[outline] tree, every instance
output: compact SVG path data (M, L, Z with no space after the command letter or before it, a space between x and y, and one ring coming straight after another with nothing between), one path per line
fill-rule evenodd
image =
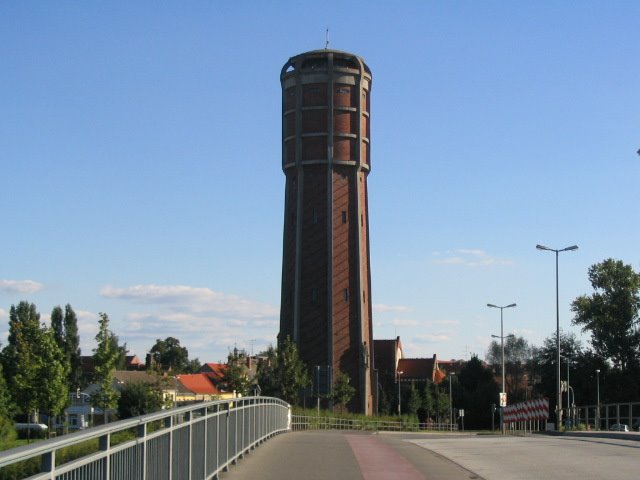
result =
M64 349L64 325L63 327L64 317L63 312L61 306L57 306L52 309L50 320L51 327L53 334L55 340L61 349Z
M430 381L426 381L422 391L420 408L418 412L418 415L420 422L426 422L432 418L436 415L435 409L434 388L434 384Z
M640 304L640 274L636 273L631 266L619 260L608 259L589 267L588 276L595 293L590 296L583 295L572 301L572 310L575 315L572 323L581 326L583 330L591 333L591 344L596 355L609 360L624 373L631 369L637 368L640 360L640 320L639 316Z
M264 395L270 395L277 396L294 405L298 400L300 391L311 384L309 374L306 366L299 356L297 346L288 336L278 345L277 350L270 346L266 353L267 359L259 365L258 369L257 380L261 388Z
M350 380L349 375L341 371L338 371L332 391L331 396L334 405L339 406L342 414L344 405L346 405L351 399L355 393L355 388L349 384Z
M523 337L509 336L505 338L504 350L505 360L505 388L511 403L518 401L524 400L526 396L526 378L528 367L531 361L533 353L533 349ZM487 361L491 364L496 372L501 372L502 364L502 351L501 344L496 341L492 341L486 356Z
M69 370L68 383L71 388L80 388L82 381L81 354L77 317L70 304L65 305L64 326L65 335L64 340L64 349L69 365Z
M124 419L155 412L161 409L163 405L163 397L162 392L159 386L141 382L128 383L122 390L118 402L118 414L120 419Z
M12 393L14 402L19 411L23 411L24 406L19 403L16 396L21 394L17 392L17 382L36 374L30 371L34 363L31 360L34 341L39 327L40 315L37 311L36 306L25 301L20 301L17 306L12 305L9 314L9 331L8 342L2 352L2 362L9 389ZM30 393L26 397L34 397Z
M13 305L10 310L10 326L9 341L2 354L4 371L9 372L7 386L12 395L12 400L19 412L29 415L35 415L39 411L47 412L51 416L59 415L66 405L68 389L66 381L67 377L67 369L63 354L55 340L56 333L53 329L39 324L40 316L34 304L20 302L17 307Z
M164 340L158 339L150 351L153 362L161 371L165 372L170 371L175 374L188 372L187 371L194 366L189 364L188 351L186 347L181 346L180 341L173 337L168 337Z
M438 423L443 423L441 422L449 423L449 410L450 406L449 395L445 393L443 393L439 385L434 385L435 397L434 395L435 401L434 405L435 407L435 413Z
M542 347L534 349L533 358L531 364L531 377L534 397L545 397L549 398L549 404L551 412L555 411L556 401L557 377L557 352L556 331L553 334L545 339ZM564 333L560 330L560 349L563 357L573 359L580 358L582 354L582 346L580 342L573 333Z
M60 415L68 403L68 395L69 391L68 380L68 373L69 369L68 365L64 360L64 356L63 352L58 345L55 338L55 333L52 329L44 328L41 329L36 348L36 355L38 359L38 370L36 383L38 387L38 407L49 414L50 418L54 416ZM46 382L41 380L46 378Z
M499 387L495 380L493 372L483 364L475 354L470 360L465 363L458 376L458 383L459 387L456 392L456 404L460 405L465 411L465 423L468 428L484 429L491 427L492 404L498 404L498 399Z
M99 389L91 398L93 407L103 408L105 423L108 421L108 410L117 406L117 393L113 386L113 373L119 353L117 347L117 336L115 346L113 340L114 335L109 329L109 319L107 314L103 313L99 313L99 330L95 338L97 346L94 350L93 361L94 359L94 380L98 385Z
M114 332L110 332L109 342L111 343L111 349L115 352L114 369L117 370L126 370L126 358L128 351L126 342L121 346L119 342L119 338Z
M247 363L247 353L236 348L228 355L228 362L223 377L223 381L228 391L232 391L241 396L247 394L252 381Z
M201 361L200 363L199 358L195 358L188 361L187 365L185 369L184 373L192 374L197 373L201 370L202 366Z
M13 411L13 407L11 403L11 398L10 394L4 374L3 368L0 362L0 418L7 418L11 416Z
M422 399L420 394L414 383L412 381L408 400L406 403L406 413L412 415L417 415L418 411L420 408L422 403Z
M74 390L80 386L82 382L82 373L80 361L81 353L79 346L80 340L78 332L77 317L70 304L65 305L64 315L61 306L54 307L51 314L51 328L53 333L53 337L58 347L62 350L68 373L67 383L70 389Z

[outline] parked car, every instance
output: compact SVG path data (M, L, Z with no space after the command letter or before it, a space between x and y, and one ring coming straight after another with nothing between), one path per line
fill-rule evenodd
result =
M48 430L48 426L46 424L36 423L15 423L15 429L18 435L18 438L44 438Z
M610 426L609 430L612 431L618 431L629 432L629 428L628 425L624 424L614 424Z

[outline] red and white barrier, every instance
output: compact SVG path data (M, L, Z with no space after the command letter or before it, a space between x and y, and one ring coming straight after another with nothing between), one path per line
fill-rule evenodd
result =
M547 398L543 398L524 402L507 406L503 408L503 422L508 423L535 420L546 420L549 415L549 403Z

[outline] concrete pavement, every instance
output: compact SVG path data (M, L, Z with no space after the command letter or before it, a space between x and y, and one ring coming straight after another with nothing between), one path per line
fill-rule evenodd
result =
M630 436L621 438L607 438L603 436L562 436L536 435L523 437L509 436L484 436L480 435L475 437L415 439L409 439L410 442L432 452L439 453L454 462L472 471L487 480L511 480L515 479L532 480L546 479L553 480L598 480L602 479L633 480L640 478L640 443Z

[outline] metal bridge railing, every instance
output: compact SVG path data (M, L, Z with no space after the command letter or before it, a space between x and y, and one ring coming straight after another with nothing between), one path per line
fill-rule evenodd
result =
M626 402L622 403L612 403L608 404L602 403L599 405L591 405L575 407L571 408L569 417L573 420L576 425L584 424L597 430L606 430L614 424L627 424L630 429L637 430L640 428L640 402Z
M220 472L225 471L240 458L268 438L290 429L290 405L279 399L267 397L245 397L230 400L201 403L120 421L5 451L0 453L0 478L7 477L2 471L19 463L36 463L36 472L29 472L26 477L9 477L16 478L70 480L159 480L186 479L195 480L216 478Z
M375 420L373 416L371 419L349 419L333 417L325 417L292 415L291 429L294 431L330 429L341 430L391 431L458 431L458 424L442 423L425 423L393 421L383 421Z

